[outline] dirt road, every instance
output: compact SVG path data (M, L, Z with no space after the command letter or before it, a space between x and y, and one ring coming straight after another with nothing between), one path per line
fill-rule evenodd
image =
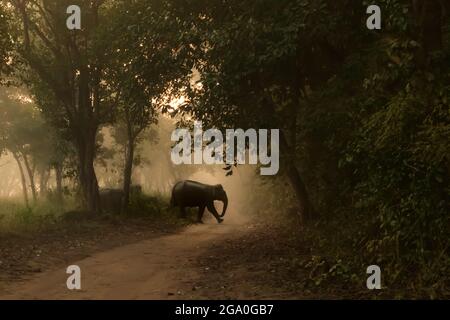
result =
M235 231L245 228L242 223L235 223L228 221L220 225L209 220L206 224L190 226L178 233L171 235L167 235L133 244L120 247L96 254L82 260L70 263L81 267L81 290L68 290L66 284L68 276L66 272L67 266L39 274L20 283L16 283L7 287L4 294L0 295L0 299L182 299L189 298L189 293L195 286L196 281L201 275L195 262L198 257L213 244L233 235Z

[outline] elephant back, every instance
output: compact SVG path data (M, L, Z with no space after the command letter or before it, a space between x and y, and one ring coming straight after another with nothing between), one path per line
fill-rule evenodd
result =
M184 180L186 181L181 181L175 184L173 188L171 201L173 205L194 206L198 205L207 201L212 197L213 191L213 187L205 184L190 180Z

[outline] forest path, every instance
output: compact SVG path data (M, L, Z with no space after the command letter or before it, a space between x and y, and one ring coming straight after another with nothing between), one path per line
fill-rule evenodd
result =
M43 273L22 282L12 284L5 290L6 294L0 295L0 299L182 299L188 297L184 294L195 289L195 283L202 275L196 262L198 257L207 251L210 246L232 237L235 232L245 231L247 225L242 221L230 219L221 224L211 220L202 225L192 225L178 233L142 241L134 244L119 247L95 254L82 260L70 263L81 267L81 290L69 290L65 284L69 275L65 273L67 266Z

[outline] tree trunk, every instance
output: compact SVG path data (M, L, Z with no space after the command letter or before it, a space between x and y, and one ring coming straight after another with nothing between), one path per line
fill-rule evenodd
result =
M45 176L46 174L44 169L40 170L39 171L39 197L44 199L46 191L45 180Z
M280 152L286 156L285 162L286 166L286 170L285 172L290 183L295 193L299 205L301 222L306 223L310 220L318 216L313 207L310 201L306 186L295 164L295 146L290 146L284 129L280 129ZM263 107L273 114L276 114L274 105L270 98L268 98L263 100ZM295 129L296 122L291 122L291 128ZM295 142L296 140L295 131L291 136Z
M439 0L428 0L423 3L422 22L421 20L422 28L422 42L425 52L427 53L442 49L442 19L443 9Z
M48 183L50 172L50 170L46 169L41 169L43 170L39 170L39 195L42 199L43 198L46 196L48 189Z
M124 193L123 204L122 209L125 211L129 205L130 191L132 173L134 156L134 139L131 137L129 137L128 142L127 149L126 147L125 164L124 172L123 189Z
M23 168L19 157L16 153L12 153L15 160L16 160L19 170L21 176L21 180L23 193L25 203L27 208L29 208L29 200L28 196L27 185L25 176Z
M74 118L73 130L77 143L77 150L79 161L79 176L80 184L85 202L85 209L90 212L95 213L101 213L98 182L95 171L94 165L94 161L96 157L96 139L98 127L98 119L95 112L98 112L99 97L92 94L91 88L96 84L90 84L89 80L90 78L89 68L84 64L80 69L80 73L76 92L77 100L75 104L79 114Z
M308 193L306 187L302 178L291 156L292 152L292 148L290 148L283 130L280 130L280 142L281 152L286 155L288 155L285 161L286 165L286 174L294 191L295 192L300 209L300 212L302 223L306 223L312 219L317 217L317 214L314 209L310 201Z
M98 213L101 211L99 197L99 190L98 183L94 167L95 153L95 134L88 135L84 134L78 135L77 151L79 159L79 180L84 199L85 210L94 213Z
M22 154L22 156L24 160L25 167L29 177L30 186L32 191L33 201L35 204L37 201L37 194L36 187L34 179L34 173L31 167L27 157L25 154Z
M56 185L56 198L58 203L61 204L63 203L63 188L62 184L63 176L62 165L58 163L58 164L55 165Z
M421 46L416 55L416 59L421 67L425 67L427 65L429 54L434 51L438 50L442 50L443 44L443 38L442 23L448 14L447 11L450 7L447 0L443 1L439 0L413 0L413 16L416 26L416 30Z

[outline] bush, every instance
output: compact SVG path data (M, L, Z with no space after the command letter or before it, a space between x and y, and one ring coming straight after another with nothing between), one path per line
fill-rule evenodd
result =
M47 226L56 224L64 211L70 209L74 204L69 199L64 206L51 201L41 201L30 207L26 207L23 202L17 199L3 199L0 203L0 230L9 232L14 231L21 232L19 231L35 230L43 228Z
M154 195L154 196L142 194L132 194L130 198L130 203L127 211L127 215L133 216L137 216L150 217L159 216L166 213L169 207L169 201L167 197L160 195Z
M425 297L436 297L448 293L450 286L450 159L448 155L450 148L450 78L449 53L433 57L427 69L418 69L411 57L415 49L407 43L395 48L396 54L405 57L402 64L395 66L387 61L374 69L358 70L355 65L371 66L370 59L386 60L384 53L357 64L352 56L343 67L340 74L315 93L306 106L302 121L305 125L301 129L298 149L301 153L299 165L302 169L313 200L323 217L321 224L322 234L315 236L325 238L329 251L340 251L330 248L347 247L351 253L343 261L357 268L377 262L382 268L386 285L392 288L408 288L417 295ZM352 95L342 94L346 91L352 91ZM334 232L325 232L334 228Z

